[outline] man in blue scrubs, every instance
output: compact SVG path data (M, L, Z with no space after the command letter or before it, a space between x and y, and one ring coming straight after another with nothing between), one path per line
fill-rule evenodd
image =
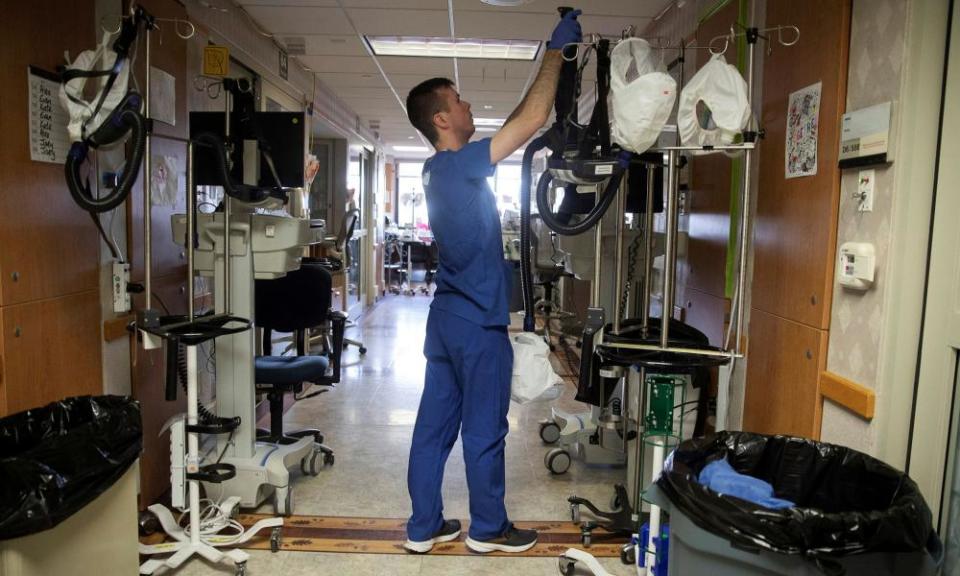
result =
M437 543L452 541L460 536L460 522L443 517L441 488L444 466L459 433L462 439L470 501L471 524L466 544L473 552L522 552L536 545L537 531L516 529L509 520L504 505L505 482L504 459L513 357L508 332L512 270L504 260L498 209L485 178L493 175L496 163L514 153L549 120L562 62L560 51L565 44L582 41L577 10L567 14L554 29L537 77L521 103L492 138L469 142L475 130L469 103L461 99L450 79L435 78L419 84L407 96L407 111L410 121L435 146L436 154L425 163L422 175L432 230L440 251L434 298L429 315L424 350L427 362L424 388L413 435L408 471L408 485L413 512L407 526L407 551L426 553Z

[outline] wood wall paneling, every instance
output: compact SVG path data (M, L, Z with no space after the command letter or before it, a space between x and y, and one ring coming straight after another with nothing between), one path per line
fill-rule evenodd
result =
M747 369L743 430L768 434L786 434L819 439L822 404L818 390L819 376L825 367L828 333L754 308L751 313L751 335Z
M850 22L850 0L820 0L800 3L778 0L767 3L767 22L771 24L793 24L801 29L801 40L792 47L774 46L764 65L762 124L767 134L760 147L759 182L755 228L755 265L752 306L821 329L827 329L829 324L841 175L837 166L840 120L844 110ZM818 147L818 172L815 176L785 179L786 112L790 93L822 81Z
M28 64L53 72L62 63L65 49L75 56L82 50L91 48L94 41L93 0L63 0L56 5L60 13L81 15L80 21L69 18L50 18L50 3L38 2L15 3L0 19L0 35L3 39L3 47L0 51L0 81L4 87L0 118L4 144L0 149L0 305L8 305L98 288L98 236L90 218L72 202L65 184L63 165L30 160L28 125Z
M3 317L4 347L4 368L7 391L7 411L13 413L37 407L66 397L101 393L102 387L99 291L93 290L59 297L4 307Z

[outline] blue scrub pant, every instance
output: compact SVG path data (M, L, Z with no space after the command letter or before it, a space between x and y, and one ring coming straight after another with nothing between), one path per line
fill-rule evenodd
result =
M504 449L508 426L508 415L513 354L506 327L482 327L448 312L431 309L428 319L424 351L427 361L425 384L414 429L408 469L408 486L413 512L407 526L408 539L415 541L429 540L444 524L441 487L445 463L459 433L461 434L468 487L471 522L469 532L471 538L485 540L499 536L510 526L504 504L505 482Z

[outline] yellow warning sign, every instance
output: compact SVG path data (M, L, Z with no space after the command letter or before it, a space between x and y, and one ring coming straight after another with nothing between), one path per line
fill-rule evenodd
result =
M203 54L203 74L209 76L214 76L225 77L229 72L229 51L227 47L223 46L210 45L204 47Z

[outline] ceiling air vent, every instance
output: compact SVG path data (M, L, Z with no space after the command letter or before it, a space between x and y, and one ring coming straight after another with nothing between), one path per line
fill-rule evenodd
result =
M287 37L283 39L288 55L306 55L306 43L304 37Z

